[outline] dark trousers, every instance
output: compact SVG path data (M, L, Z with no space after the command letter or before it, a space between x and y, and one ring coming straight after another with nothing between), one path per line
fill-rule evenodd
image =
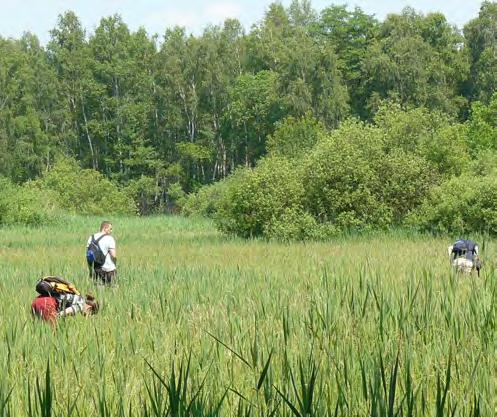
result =
M93 280L97 283L102 283L107 285L111 285L115 280L117 274L116 270L110 271L105 271L100 268L96 268L93 270L93 274L92 276Z

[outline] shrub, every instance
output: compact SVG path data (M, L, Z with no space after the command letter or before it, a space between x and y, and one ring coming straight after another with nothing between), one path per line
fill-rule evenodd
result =
M169 185L167 192L167 196L168 210L172 213L179 212L184 203L185 203L186 195L182 188L180 183L176 182Z
M476 176L497 176L497 150L490 149L479 152L477 156L471 163L468 172Z
M464 140L464 132L450 126L446 116L428 113L425 109L402 110L395 107L384 107L375 118L376 125L368 125L352 120L345 122L327 138L321 140L306 158L303 181L307 186L305 201L306 208L319 222L330 223L340 230L383 228L402 223L406 215L422 203L432 188L442 182L444 177L462 174L470 164Z
M439 180L438 174L434 173L428 161L422 157L418 155L397 149L385 154L377 168L378 175L381 182L379 194L382 202L387 206L392 218L392 223L397 224L401 223L406 215L413 209L420 205L431 189L436 185Z
M274 156L282 156L290 158L299 157L306 153L316 144L320 137L324 135L325 131L324 126L310 115L307 115L299 120L293 117L288 117L281 122L277 127L273 135L268 137L267 145L268 153Z
M43 191L33 187L28 183L22 186L16 185L4 178L0 178L0 224L16 224L39 225L57 220L58 216L58 209L53 193Z
M380 229L403 224L406 216L421 205L433 189L446 179L467 172L470 165L465 139L466 129L458 124L451 125L451 120L442 114L421 109L405 110L390 104L382 108L375 118L375 124L366 124L351 118L326 136L319 124L309 118L298 120L289 118L281 124L269 141L270 156L252 170L240 170L227 182L217 207L211 209L218 214L218 222L222 230L244 236L266 236L286 240L291 239L324 238L343 231ZM202 201L208 208L206 192Z
M185 197L184 203L182 209L182 214L189 216L202 216L210 218L215 218L219 210L220 202L226 192L230 179L219 181L219 182L204 186L195 193L190 194Z
M333 234L337 230L326 230L317 223L314 217L300 208L285 208L279 216L274 216L264 225L264 237L285 241L315 239L321 239Z
M381 199L381 183L377 167L383 156L382 138L377 130L355 121L349 121L332 133L329 137L318 143L314 150L309 154L304 163L303 183L306 184L305 205L306 209L321 223L331 223L340 230L353 229L360 229L385 226L391 223L391 214L389 208Z
M382 133L385 139L384 146L386 151L400 149L410 154L414 154L426 160L431 165L430 169L443 176L460 175L469 165L469 155L467 145L467 130L465 126L453 122L448 116L436 111L430 111L424 108L417 108L406 110L401 109L400 106L391 103L382 107L375 117L374 121L376 126Z
M264 235L266 229L273 219L278 219L289 210L301 211L304 189L295 165L285 158L273 157L261 160L256 169L239 169L227 183L226 190L220 202L219 215L216 220L223 231L245 237L258 236Z
M497 92L495 92L492 97L488 105L486 105L480 102L475 102L472 106L470 119L468 122L468 134L467 136L470 149L475 154L483 150L491 149L496 150L497 148Z
M51 190L56 192L58 202L61 208L69 213L93 215L110 214L136 214L136 209L133 200L122 191L114 184L97 171L90 169L83 169L78 165L76 161L69 159L62 159L49 171L39 180L36 181L36 186L41 190Z
M160 189L155 178L141 176L140 178L130 181L123 191L129 197L133 199L140 214L148 214L152 213L158 209L159 203Z
M444 233L461 234L479 232L497 234L497 176L476 177L468 174L458 177L452 178L441 185L433 189L429 196L422 205L407 218L406 223L423 231L429 231L437 233Z

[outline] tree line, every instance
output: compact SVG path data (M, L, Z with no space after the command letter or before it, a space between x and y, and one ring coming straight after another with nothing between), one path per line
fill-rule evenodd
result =
M443 115L454 123L469 122L475 109L488 107L497 85L497 3L483 1L478 16L460 29L449 23L442 13L422 14L407 8L380 21L357 8L351 10L343 6L331 6L316 12L308 0L294 0L287 9L278 3L270 4L263 18L247 32L237 20L229 19L219 26L211 25L198 37L179 27L167 28L162 36L150 35L142 28L133 33L119 15L102 18L94 33L87 33L73 11L61 14L46 46L42 46L36 36L26 32L20 39L0 39L0 175L19 185L46 178L58 165L82 170L91 169L132 198L142 213L171 208L185 194L226 178L240 167L254 167L267 153L278 129L290 128L292 121L309 120L331 133L349 119L372 124L387 101L403 109L420 108ZM306 142L291 145L306 150Z

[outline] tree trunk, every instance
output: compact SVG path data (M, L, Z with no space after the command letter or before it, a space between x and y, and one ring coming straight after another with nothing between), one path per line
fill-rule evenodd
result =
M85 108L84 104L83 97L81 97L81 101L82 111L84 119L86 136L88 141L89 146L91 155L93 169L98 169L98 165L96 160L93 146L88 127L88 122Z

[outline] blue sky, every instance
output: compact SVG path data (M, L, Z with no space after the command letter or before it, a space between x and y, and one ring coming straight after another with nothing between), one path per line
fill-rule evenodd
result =
M229 17L238 18L247 29L263 18L265 10L272 1L268 0L136 0L0 0L0 36L18 38L26 31L36 34L44 45L49 40L49 30L56 26L57 16L67 10L74 11L89 34L93 32L101 18L118 13L133 32L142 25L150 35L155 33L162 35L167 27L178 25L186 27L188 31L198 34L209 24L219 24ZM351 7L358 6L367 13L374 15L382 21L387 14L400 12L404 6L410 6L420 12L426 13L437 11L443 12L449 22L462 28L465 23L477 16L482 1L470 0L418 0L414 1L400 0L340 0L336 1L314 0L312 4L314 9L318 11L333 4L346 4ZM282 5L288 6L292 0L281 0Z

